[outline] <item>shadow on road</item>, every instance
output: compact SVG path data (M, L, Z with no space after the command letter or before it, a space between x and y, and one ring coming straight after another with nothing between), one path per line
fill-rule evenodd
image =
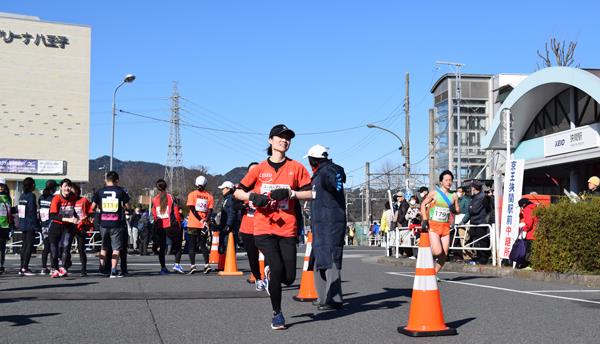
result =
M494 279L499 278L496 276L457 276L459 277L450 278L446 278L443 280L452 281L461 281L477 279Z
M93 284L97 284L97 282L79 282L81 283L59 284L61 285L53 284L49 284L33 286L20 287L5 289L0 290L0 292L14 291L31 290L47 289L52 288L63 288L76 287L89 285Z
M58 315L62 313L40 313L42 314L20 315L12 315L0 316L0 323L4 322L8 322L13 324L10 326L24 326L36 323L39 323L32 319L38 318Z
M400 297L410 297L412 293L412 289L405 289L383 288L384 291L379 293L350 298L345 300L345 304L343 309L335 311L326 311L318 313L305 313L294 316L291 318L311 318L309 319L288 324L288 326L294 326L315 321L328 320L349 316L358 313L381 309L392 309L408 302L406 301L389 300Z
M460 327L476 319L475 317L469 317L471 318L467 318L450 322L449 321L446 325L451 328L455 328L455 329Z

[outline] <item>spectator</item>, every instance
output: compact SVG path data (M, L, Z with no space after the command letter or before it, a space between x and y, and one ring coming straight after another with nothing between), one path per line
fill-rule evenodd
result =
M140 207L138 205L134 210L133 214L130 215L129 222L129 237L133 247L133 253L138 255L139 251L138 250L139 228L140 227L139 222L142 216Z
M398 192L395 196L396 200L396 204L394 205L394 209L396 210L394 222L397 227L408 227L408 222L405 218L406 214L410 207L404 196L403 192ZM392 230L394 226L390 226Z
M487 225L488 217L490 209L489 202L485 195L482 191L483 185L480 181L475 180L471 185L471 193L472 197L471 204L469 208L470 222L473 227L470 228L470 237L468 241L469 243L474 242L473 247L482 248L490 248L490 240L488 235L489 229L487 226L479 226L482 225ZM475 259L471 261L471 264L487 264L490 256L490 251L478 250L475 255Z
M423 186L419 188L418 201L418 203L422 203L423 199L425 199L425 198L429 192L429 190L427 187Z
M530 261L531 249L533 240L535 240L535 231L538 225L539 220L537 216L534 216L533 212L536 208L536 204L532 203L529 199L523 198L517 203L521 209L520 218L520 227L523 232L527 234L525 235L526 255L526 263L517 267L521 268L532 269L528 266Z
M12 210L12 200L10 196L10 192L8 187L4 179L0 179L0 274L3 274L5 271L4 265L5 261L6 245L9 238L10 234L14 229L14 222Z
M355 228L353 224L351 224L348 228L348 245L354 245Z
M238 217L234 205L235 199L232 197L235 190L235 187L233 183L229 181L225 181L218 187L222 192L223 199L220 213L221 215L219 229L219 253L224 254L226 253L228 242L228 236L230 232L235 233L235 229L236 221ZM234 233L234 245L237 240Z
M458 227L457 226L458 235L455 239L454 245L464 247L465 243L468 242L469 237L469 233L466 228L461 226L469 223L470 219L470 212L471 199L466 193L466 188L462 186L457 189L457 193L459 204L460 210L460 214L455 215L455 223ZM469 250L464 250L461 252L455 252L455 258L459 259L470 260L473 256L473 251Z
M148 247L150 239L152 236L151 230L150 215L148 210L144 209L139 209L141 210L141 214L140 218L138 222L138 229L140 241L140 250L139 255L141 256L148 255Z
M382 242L384 242L384 240L387 240L388 234L392 225L392 221L394 216L393 214L393 210L391 209L389 201L384 203L384 209L385 209L382 215L381 220L381 224L379 228L380 237L382 238Z
M409 201L408 204L409 204L409 208L406 213L405 218L406 221L409 226L411 225L413 219L420 215L420 208L419 201L417 196L412 196Z
M587 193L592 196L600 196L600 178L596 176L593 176L588 179L588 191Z
M18 206L19 228L23 233L23 237L21 255L21 267L19 271L19 275L24 276L35 276L29 268L29 263L34 245L35 232L40 228L37 211L37 205L36 196L32 193L35 189L35 181L30 177L26 177L23 182L23 192L20 197Z

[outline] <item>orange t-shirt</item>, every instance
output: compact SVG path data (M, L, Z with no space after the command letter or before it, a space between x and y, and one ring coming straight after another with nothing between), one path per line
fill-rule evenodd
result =
M196 211L202 220L203 221L199 221L194 214L190 211L188 215L188 228L204 228L206 225L206 221L208 214L209 210L213 209L214 205L214 199L212 195L206 191L195 190L189 193L186 205L189 207L194 207Z
M243 203L247 206L242 212L242 218L240 226L239 232L252 235L254 234L254 214L256 213L256 209L251 202L247 201Z
M265 160L248 172L241 182L242 188L258 193L267 194L272 190L276 188L289 188L295 191L305 188L311 184L311 178L307 170L301 163L287 158L283 164L277 171ZM295 208L297 200L293 199L278 201L273 200L265 207L261 207L257 209L254 215L254 235L265 235L272 234L284 237L292 237L296 236L297 228L297 222Z

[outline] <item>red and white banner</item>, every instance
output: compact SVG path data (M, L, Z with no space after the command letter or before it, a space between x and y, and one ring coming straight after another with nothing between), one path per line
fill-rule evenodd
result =
M522 196L524 165L524 160L519 159L507 161L504 183L500 233L498 245L498 259L508 259L512 246L518 235L519 229L519 217L520 211L518 203Z

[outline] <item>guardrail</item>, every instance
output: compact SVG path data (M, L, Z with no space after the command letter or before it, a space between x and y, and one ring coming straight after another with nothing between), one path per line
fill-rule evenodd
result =
M496 226L488 224L476 225L464 224L466 225L452 225L450 232L451 240L449 250L472 251L490 251L493 265L497 266L497 252L496 247L497 243ZM418 239L411 229L407 227L399 227L389 233L384 240L386 252L386 256L390 255L390 248L395 248L395 257L399 259L399 254L400 248L418 248ZM472 241L467 242L466 240L470 230L474 228L481 228L483 227L487 228L486 234ZM489 245L485 247L478 247L480 242L489 237ZM464 229L463 235L457 229ZM415 228L420 231L420 226ZM457 242L460 245L456 246ZM478 246L473 245L478 244Z
M86 249L92 249L97 247L101 247L101 237L99 231L90 231L91 235L86 237ZM18 238L15 234L22 234L22 231L17 230L13 232L11 239L7 244L7 249L18 248L22 247L22 239ZM42 232L36 231L35 235L34 244L34 248L37 249L43 247Z

